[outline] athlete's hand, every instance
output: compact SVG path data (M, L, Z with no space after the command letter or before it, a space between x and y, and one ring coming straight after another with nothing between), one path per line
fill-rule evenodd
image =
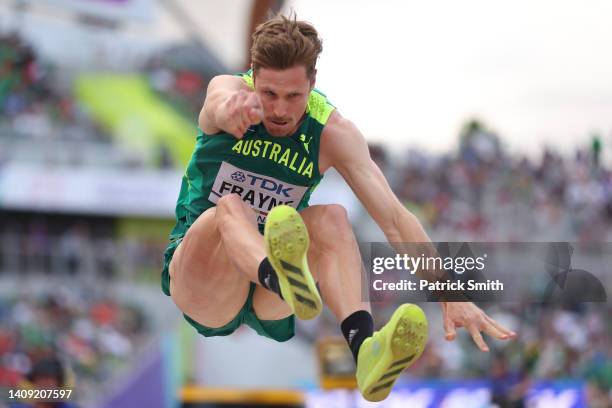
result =
M263 107L259 98L254 92L240 90L229 97L224 104L224 113L222 117L222 123L220 123L220 128L231 134L238 139L242 138L250 126L260 123L263 119Z
M516 337L516 333L506 328L491 318L472 302L441 302L446 340L451 341L456 338L456 328L465 327L481 351L487 352L489 349L481 334L483 332L498 339L505 340Z

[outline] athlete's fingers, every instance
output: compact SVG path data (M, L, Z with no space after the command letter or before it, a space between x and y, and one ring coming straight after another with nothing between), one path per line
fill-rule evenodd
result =
M444 313L443 320L444 327L445 333L445 338L447 341L451 341L455 339L456 337L456 330L455 325L451 318L449 317L447 313Z
M264 111L259 108L250 108L249 111L249 123L253 125L257 125L259 122L260 124L263 119L263 112Z
M243 137L244 132L241 132L239 128L236 128L235 130L230 133L235 137L235 138L240 139Z
M249 95L244 91L239 91L231 96L229 102L230 111L230 115L234 121L238 119L244 114L244 105Z
M250 108L249 111L248 115L250 124L259 124L263 119L263 110L260 108Z
M229 110L231 116L234 117L240 113L241 105L242 101L245 97L239 92L232 95L227 102Z
M499 323L489 316L485 314L485 317L487 321L499 331L503 333L509 337L507 338L512 338L516 337L517 333L507 328Z
M262 109L262 105L258 95L253 92L249 93L249 94L245 100L244 106L246 106L250 108L261 109Z
M487 345L484 341L480 332L480 331L475 324L471 324L467 326L466 327L475 342L480 349L480 350L484 352L488 352L489 350L488 346Z
M488 321L483 321L482 331L491 336L501 340L505 340L509 338L509 334L503 332L496 327Z
M243 107L239 120L239 125L240 129L245 131L242 133L246 132L246 129L251 125L251 121L249 115L249 109Z
M241 99L244 98L237 94L233 95L228 103L228 117L229 123L234 126L238 126L240 124L241 118L243 111L241 104Z
M233 130L231 133L235 138L241 139L244 135L246 131L247 126L243 123L239 122L234 125Z
M263 119L263 109L260 100L254 92L241 91L233 95L234 98L231 111L232 120L238 123L238 126L247 128L251 125L260 123Z
M248 111L247 110L245 120L243 121L243 125L245 132L253 123L250 117L250 112Z
M249 126L243 123L238 127L238 130L239 138L242 138L246 132L246 131L248 127Z
M236 98L235 103L236 101L236 105L240 107L244 105L244 102L248 99L249 95L249 93L243 90L241 90L234 94Z

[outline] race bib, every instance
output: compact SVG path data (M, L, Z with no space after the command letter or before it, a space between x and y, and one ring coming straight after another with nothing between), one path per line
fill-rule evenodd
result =
M274 207L281 204L288 205L296 209L309 187L295 185L267 176L241 169L226 162L222 162L208 199L216 204L221 196L234 193L239 195L257 214L257 222L264 225L268 212Z

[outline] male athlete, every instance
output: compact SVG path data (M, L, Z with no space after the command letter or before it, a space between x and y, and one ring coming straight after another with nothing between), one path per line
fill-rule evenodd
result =
M376 401L386 398L398 376L421 355L427 340L427 320L420 307L409 304L401 305L382 329L375 333L369 303L361 299L361 261L356 240L344 209L338 205L307 205L310 195L328 169L334 167L343 177L391 242L430 242L418 221L396 198L380 170L370 158L366 141L354 124L343 117L315 87L315 65L322 46L316 30L308 23L279 16L259 26L253 35L251 54L252 71L238 76L217 76L210 82L199 118L199 132L194 153L185 173L176 209L177 223L171 234L162 275L162 288L182 311L186 320L205 336L228 336L244 323L261 335L279 341L286 341L294 335L294 318L311 319L320 314L323 299L336 317L356 361L358 386L365 399ZM515 335L493 320L472 303L447 303L441 302L447 341L456 338L456 327L466 327L481 350L488 351L480 331L500 339L507 339Z

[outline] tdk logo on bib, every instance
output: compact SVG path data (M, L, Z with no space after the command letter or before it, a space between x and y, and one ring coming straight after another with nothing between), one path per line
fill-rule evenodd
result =
M247 179L242 171L236 171L238 172L234 172L231 176L232 180L242 183L243 182Z
M239 195L245 203L249 204L258 214L257 219L258 223L263 224L268 213L273 207L283 204L296 208L302 199L308 187L295 185L256 173L246 171L236 167L226 162L222 162L218 173L215 179L209 198L211 202L217 203L219 198L225 195L234 193Z

